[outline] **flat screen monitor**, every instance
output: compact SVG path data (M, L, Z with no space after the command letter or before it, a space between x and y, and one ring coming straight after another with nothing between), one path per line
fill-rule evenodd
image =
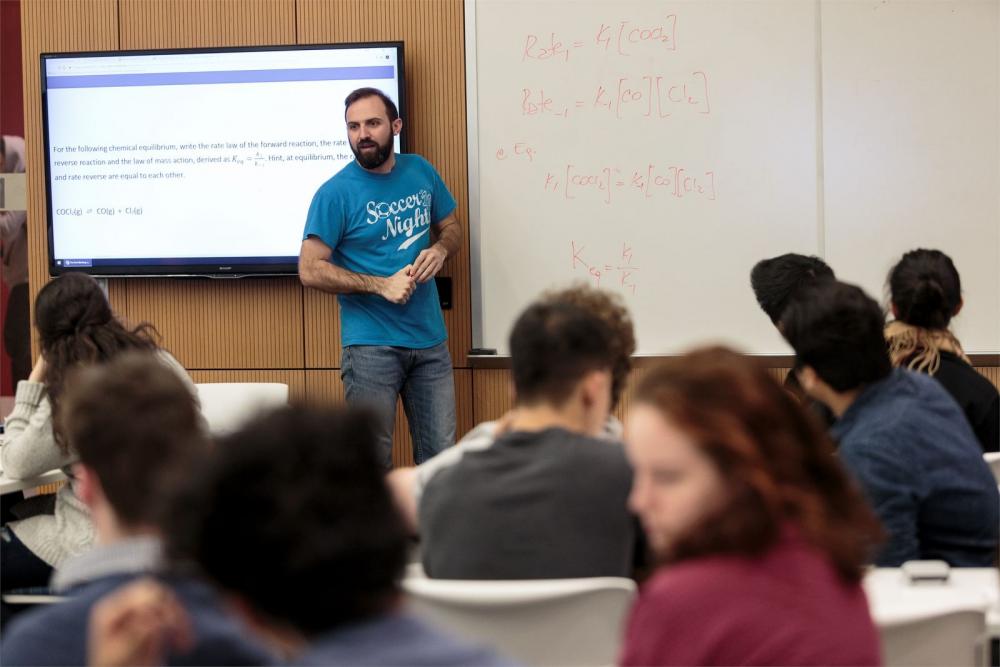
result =
M99 276L202 275L214 277L295 273L307 209L317 188L353 159L344 121L344 99L353 89L369 86L382 90L404 111L403 46L401 42L336 45L49 54L41 56L49 263L50 275L77 270ZM396 151L406 150L402 135L396 139Z

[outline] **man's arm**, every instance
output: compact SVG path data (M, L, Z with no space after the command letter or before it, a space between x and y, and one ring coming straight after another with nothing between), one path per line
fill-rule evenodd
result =
M462 243L463 236L461 228L453 212L436 224L432 225L432 229L437 237L437 242L420 253L414 262L412 274L417 283L423 283L434 277L441 269L446 259L459 251Z
M332 249L316 237L309 237L303 241L300 252L299 263L299 274L302 285L335 294L372 294L380 296L393 303L405 304L416 287L414 279L410 274L414 266L408 264L392 276L380 277L356 273L335 265L329 261L332 254Z

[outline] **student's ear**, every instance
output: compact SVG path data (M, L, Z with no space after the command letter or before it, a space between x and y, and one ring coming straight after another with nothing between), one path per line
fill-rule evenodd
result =
M402 118L398 118L392 122L392 131L394 136L398 136L400 134L403 124Z
M957 316L962 309L964 305L964 300L965 299L961 298L958 304L954 310L952 314L952 317Z
M893 302L890 302L890 308L894 319L899 319L898 309L897 305Z
M590 372L585 376L581 385L584 405L588 408L602 405L610 402L611 377L609 371L602 371L596 370Z
M74 482L73 487L75 495L88 507L93 507L98 498L103 495L99 481L93 470L79 462L73 465L73 472Z
M819 376L811 366L806 365L802 365L795 371L800 384L805 391L811 395L816 388L820 380Z

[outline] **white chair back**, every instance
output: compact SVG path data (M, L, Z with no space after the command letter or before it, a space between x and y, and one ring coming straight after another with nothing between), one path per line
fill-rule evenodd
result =
M281 383L202 383L196 385L202 412L211 434L217 436L233 432L262 410L287 404L288 398L288 385Z
M430 579L411 572L403 581L410 610L428 622L466 639L491 646L503 655L533 666L581 665L615 665L621 643L625 616L636 594L636 584L630 579L610 577L572 579L500 581L475 581Z

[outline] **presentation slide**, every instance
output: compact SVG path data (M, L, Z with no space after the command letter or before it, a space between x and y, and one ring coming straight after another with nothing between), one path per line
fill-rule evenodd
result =
M361 86L377 87L399 103L398 48L374 47L63 57L45 59L52 259L57 268L191 264L286 264L297 259L306 212L317 187L353 159L344 124L344 97Z

